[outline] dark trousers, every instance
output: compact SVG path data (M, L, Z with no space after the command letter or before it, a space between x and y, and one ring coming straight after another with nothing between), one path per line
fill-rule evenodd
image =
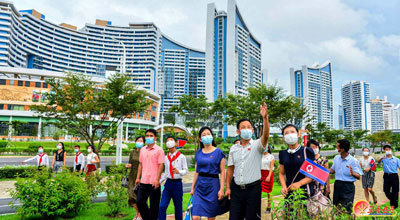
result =
M182 182L179 178L179 180L175 180L167 179L166 183L165 183L163 192L162 193L161 201L158 219L161 220L165 220L166 218L166 211L170 202L171 198L172 198L174 204L175 212L175 219L178 220L182 220L182 207L183 191Z
M140 213L143 220L157 220L158 216L160 199L161 195L160 187L156 189L150 184L140 184L139 191L137 197L137 205ZM148 198L150 198L150 208L148 207L147 202Z
M390 201L390 205L394 207L395 209L398 207L398 203L399 183L399 177L397 173L390 174L386 173L384 173L383 180L384 178L383 186L383 190L386 196Z
M355 186L353 182L344 181L336 180L334 184L333 201L334 206L342 205L340 206L346 208L347 212L350 213L352 212L352 208L355 194Z
M75 171L77 172L81 172L81 164L77 164L79 165L75 165Z
M243 189L232 180L231 185L231 202L229 220L241 220L245 219L248 220L252 220L261 219L261 182L257 181L251 184L249 184Z

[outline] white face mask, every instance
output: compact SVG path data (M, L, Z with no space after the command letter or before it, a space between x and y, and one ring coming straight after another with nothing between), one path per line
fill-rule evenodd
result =
M166 147L170 149L174 147L175 147L175 141L171 140L166 142Z
M392 155L392 151L390 150L389 150L385 152L387 156L388 155Z
M368 156L369 154L369 152L363 152L363 153L364 156Z
M293 145L297 143L298 141L298 137L297 133L289 133L291 134L286 134L284 137L285 142L289 145Z
M315 155L319 153L319 149L317 148L318 149L313 149Z
M57 144L57 148L60 149L63 147L59 145L58 146Z

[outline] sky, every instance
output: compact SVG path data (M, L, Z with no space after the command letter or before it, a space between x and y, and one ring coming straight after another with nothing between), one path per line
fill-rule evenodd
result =
M389 101L396 105L400 103L400 94L397 90L400 83L400 30L399 26L400 16L400 1L396 0L278 0L236 0L240 11L245 22L253 34L262 44L262 68L268 70L268 82L275 83L289 91L289 68L300 69L302 65L311 65L317 62L321 64L328 60L332 62L335 117L336 122L337 105L341 103L341 85L347 81L354 80L362 80L371 83L371 96L387 96ZM94 23L96 18L112 21L114 25L126 26L133 22L153 22L160 28L162 32L185 45L205 51L206 17L207 4L214 2L218 10L226 10L227 0L116 0L112 1L100 0L70 0L66 1L54 0L13 0L15 7L20 10L33 8L46 15L46 19L57 24L65 22L81 28L87 23Z

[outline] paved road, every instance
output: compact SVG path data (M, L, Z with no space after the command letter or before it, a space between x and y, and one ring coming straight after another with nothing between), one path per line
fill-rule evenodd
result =
M3 199L0 199L0 215L9 214L9 213L13 213L16 211L12 208L11 208L9 204L12 200L11 198L7 198ZM183 192L185 193L189 193L191 188L191 183L183 183ZM106 198L106 196L102 195L103 196L100 196L95 200L91 203L96 203L105 202ZM20 206L19 200L17 200L16 205L19 206Z

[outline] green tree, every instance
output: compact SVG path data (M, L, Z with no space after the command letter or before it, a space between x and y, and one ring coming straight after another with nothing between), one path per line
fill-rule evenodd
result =
M204 95L200 95L200 96L196 98L191 94L187 95L182 95L179 99L179 105L172 106L169 110L170 113L176 113L184 118L185 124L186 127L191 129L196 147L198 143L198 133L200 125L200 122L206 122L209 118L209 111L210 105L207 101L207 99Z
M10 122L6 122L6 123L9 127L11 124L12 131L11 129L11 134L7 137L9 137L9 140L7 141L11 142L11 139L12 135L16 135L15 140L16 141L17 136L20 136L24 129L24 127L29 123L17 120L13 120ZM8 134L9 130L7 130L7 134Z
M328 129L328 127L327 127L325 122L318 122L316 125L315 132L314 130L315 135L314 133L315 139L316 139L320 142L321 146L323 146L324 140L324 135Z
M365 130L361 129L360 130L356 130L352 131L353 135L354 144L353 142L352 145L353 143L354 155L356 152L356 147L359 142L363 140L365 140L365 136L367 135L368 131L369 130Z
M391 144L396 147L399 147L400 143L400 133L393 133L392 136L391 140L392 138Z
M46 82L50 85L49 100L46 105L37 105L30 107L47 120L54 119L52 123L58 128L66 131L70 134L78 135L84 138L88 144L95 146L95 141L98 140L98 144L96 150L98 154L102 146L109 136L113 135L113 129L127 117L136 113L145 111L149 107L150 103L146 98L146 91L138 89L128 81L128 77L121 73L117 73L111 76L107 81L105 85L97 85L89 76L79 73L66 73L65 78L59 79L49 78Z
M300 100L295 97L286 95L283 88L273 85L266 85L262 84L255 87L250 87L248 90L248 94L244 96L238 95L227 94L226 97L222 97L216 100L213 104L213 113L219 115L219 119L223 118L223 121L228 123L230 125L236 125L237 121L243 118L247 118L252 121L255 129L255 134L257 138L261 132L262 126L262 119L259 113L259 107L262 103L266 102L268 106L269 118L271 124L275 126L282 127L286 124L291 123L299 126L308 120L308 109L302 105Z

